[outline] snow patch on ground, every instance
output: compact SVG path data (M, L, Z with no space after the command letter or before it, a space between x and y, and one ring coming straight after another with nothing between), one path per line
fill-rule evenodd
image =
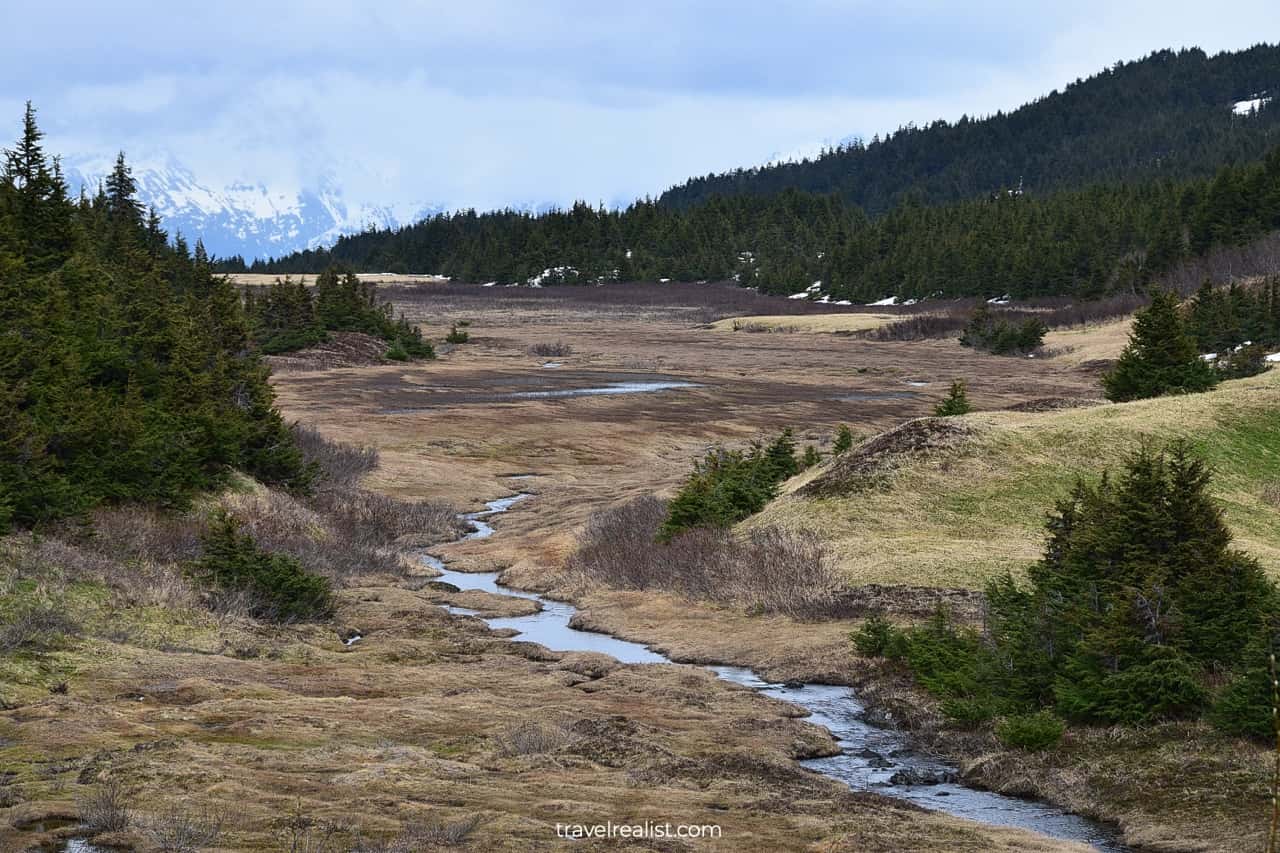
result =
M527 286L532 287L542 287L544 281L562 281L578 274L578 270L571 266L564 265L560 266L550 267L535 275L528 278L526 281Z
M893 306L898 305L898 297L896 296L890 296L880 300L868 303L867 305L876 307Z
M1272 363L1280 363L1280 351L1266 356L1265 361Z
M1260 96L1249 99L1238 101L1233 104L1233 113L1238 116L1245 116L1259 111L1273 99L1268 96Z

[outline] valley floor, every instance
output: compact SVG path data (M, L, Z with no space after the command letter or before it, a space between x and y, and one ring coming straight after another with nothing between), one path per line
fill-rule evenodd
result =
M394 837L406 824L426 820L440 830L476 821L466 844L485 850L559 849L555 824L660 820L722 827L720 842L670 842L662 850L1063 850L1080 848L1020 831L982 826L847 788L794 764L834 748L831 739L784 703L720 682L702 669L676 666L622 666L598 655L554 652L502 638L476 620L447 614L439 602L499 613L527 605L516 600L435 590L422 567L407 577L369 577L342 591L333 625L272 627L185 610L108 606L100 619L135 626L127 632L100 630L14 670L0 718L0 849L17 849L70 832L78 794L101 777L123 778L146 810L181 802L227 814L223 849L277 849L297 834L337 826L343 839ZM1151 743L1121 729L1090 733L1046 757L1012 755L979 738L948 742L928 704L895 673L854 655L846 637L856 621L801 622L686 601L669 595L566 585L559 572L589 514L624 498L672 489L710 444L754 439L788 426L823 450L841 422L865 436L929 412L954 378L965 379L976 407L994 411L1036 400L1047 407L1096 399L1097 360L1115 356L1123 337L1114 326L1075 334L1055 359L1009 359L974 353L950 341L875 343L825 331L753 332L709 328L689 310L647 306L514 308L495 297L491 304L407 300L401 305L436 338L454 322L467 321L471 339L432 362L283 372L274 379L283 412L338 440L379 449L382 464L365 485L397 496L445 500L472 509L512 491L512 475L533 495L496 521L497 536L431 549L459 571L504 570L506 583L574 598L584 626L653 644L677 661L742 664L775 678L854 683L867 701L965 765L968 779L1019 793L1042 795L1122 823L1128 841L1163 850L1243 849L1265 830L1266 751L1196 730L1159 732ZM963 543L980 556L987 540L1008 543L947 573L891 561L843 560L847 581L971 587L1007 564L1034 557L1039 537L1019 520ZM987 415L1017 435L1036 415ZM681 383L666 390L616 393L621 383ZM539 358L530 346L569 343L569 355ZM575 849L628 849L615 843L575 842ZM1276 387L1258 382L1259 400ZM146 836L124 839L148 850ZM364 639L343 645L351 629Z

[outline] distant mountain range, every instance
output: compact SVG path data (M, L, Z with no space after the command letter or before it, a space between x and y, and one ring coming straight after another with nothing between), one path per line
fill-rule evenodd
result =
M172 158L130 162L142 204L155 208L170 234L181 233L192 245L198 237L211 255L224 258L238 255L246 259L276 257L331 244L342 235L358 233L372 227L385 229L413 223L442 209L430 204L376 205L347 203L340 188L331 181L322 181L315 188L295 189L240 183L217 187L199 179L192 171ZM109 159L70 157L62 163L73 195L83 186L91 195L113 165Z

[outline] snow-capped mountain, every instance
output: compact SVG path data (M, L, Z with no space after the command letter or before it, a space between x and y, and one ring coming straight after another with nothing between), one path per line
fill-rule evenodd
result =
M234 183L217 188L199 180L188 168L170 158L130 163L141 203L155 208L170 234L180 233L192 244L200 237L211 256L269 257L329 244L343 234L360 232L371 226L386 228L414 222L439 211L439 207L423 204L377 205L348 203L334 181L322 181L314 188L288 189L260 184ZM70 158L62 163L73 196L83 185L90 196L114 164L108 160Z

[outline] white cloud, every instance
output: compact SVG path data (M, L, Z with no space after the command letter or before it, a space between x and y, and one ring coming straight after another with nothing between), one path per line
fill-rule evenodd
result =
M353 202L425 202L484 208L524 202L613 201L659 191L691 175L762 162L777 152L813 149L826 141L886 132L902 124L1005 110L1109 65L1162 47L1198 44L1211 51L1247 46L1274 13L1270 3L1083 2L1054 4L909 2L892 5L851 0L809 0L780 8L776 3L656 0L648 4L604 4L579 0L378 3L228 0L173 12L172 4L126 0L111 4L49 0L15 16L0 66L0 110L16 119L23 98L36 99L53 149L71 153L129 151L154 159L172 154L209 183L258 182L288 189L333 179ZM55 61L47 53L54 41L62 47Z

